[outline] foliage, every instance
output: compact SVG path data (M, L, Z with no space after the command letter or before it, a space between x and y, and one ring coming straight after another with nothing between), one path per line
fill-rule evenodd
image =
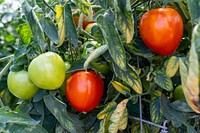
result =
M0 0L0 89L0 132L62 132L84 133L85 132L107 132L116 133L119 131L136 133L142 130L143 133L147 133L151 132L156 133L167 130L165 125L167 121L168 132L184 132L195 133L200 132L199 79L199 71L200 51L199 47L200 29L200 7L198 0L100 0L82 0L66 1L62 0L48 1L43 0L21 1L22 7L14 12L10 10L11 6ZM39 55L49 51L55 52L60 55L64 62L70 63L70 69L66 71L66 79L74 72L81 70L92 69L101 75L104 81L104 95L99 105L93 110L87 113L78 112L72 108L65 96L65 81L61 87L56 90L45 90L40 88L34 97L28 100L18 99L9 92L7 84L8 71L16 71L27 70L31 61ZM155 53L146 47L141 38L139 31L139 24L141 16L147 11L160 7L170 7L176 9L182 17L184 22L184 34L180 45L176 51L170 55L166 56L162 56ZM181 85L185 98L174 101L173 94L176 87ZM84 30L81 22L92 20L98 24L93 26L90 33ZM73 15L79 15L79 20L77 28L73 20ZM87 16L84 21L84 14Z

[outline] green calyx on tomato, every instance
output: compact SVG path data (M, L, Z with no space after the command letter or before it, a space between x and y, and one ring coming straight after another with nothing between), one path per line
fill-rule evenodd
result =
M149 48L156 53L160 54L161 55L167 55L171 54L177 49L180 44L183 34L183 21L179 13L175 10L171 8L160 8L156 9L153 9L145 13L142 17L140 21L140 34L142 38L142 39L147 46Z
M35 95L39 88L32 82L28 75L28 72L23 70L22 71L16 72L9 72L7 82L9 91L15 96L18 98L23 99L29 99L33 97Z
M80 112L88 112L94 109L99 103L103 95L104 87L103 81L99 75L93 71L89 71L81 70L83 71L78 71L74 73L67 79L66 84L66 96L69 102L73 108Z
M31 61L31 62L28 68L28 73L30 78L33 82L35 84L40 88L48 90L53 90L57 89L61 86L64 81L65 78L66 68L65 64L61 57L57 54L53 52L47 52L40 55Z

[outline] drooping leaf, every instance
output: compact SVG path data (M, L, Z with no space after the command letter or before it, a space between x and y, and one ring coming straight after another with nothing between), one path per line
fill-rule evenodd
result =
M100 120L105 118L109 112L110 112L116 107L117 103L115 102L112 102L108 103L108 104L99 114L98 112L97 118Z
M169 76L164 73L166 72L161 71L157 71L155 74L155 79L154 79L156 83L157 84L163 89L167 90L168 91L172 91L173 87L172 81Z
M103 120L101 120L99 129L98 133L108 133L108 130L110 122L110 118L113 113L113 111L109 112L108 113Z
M200 23L194 27L192 37L192 42L190 50L189 61L189 67L188 74L186 82L182 82L183 86L183 91L186 99L189 105L196 113L200 113L200 105L198 105L199 99L199 65L199 61L198 56L200 52L199 47L200 49L199 43L200 45L200 39L199 41L200 35Z
M119 82L115 81L111 81L112 86L113 85L116 90L125 95L128 93L130 93L130 89Z
M175 56L172 56L167 63L166 72L166 73L169 77L173 77L176 73L179 67L179 58Z
M1 108L0 109L0 123L14 123L18 124L31 125L35 125L39 124L39 121L37 121L33 119L26 115L18 113L18 112L11 111L9 108L5 107Z
M140 79L137 74L129 64L128 67L128 71L124 71L119 68L115 63L113 63L113 67L115 75L122 80L127 84L135 91L140 94L142 93L142 87Z
M66 110L66 105L62 102L58 100L58 99L53 96L49 95L48 95L43 98L45 103L45 104L49 110L56 118L63 127L68 131L73 133L77 132L75 130L75 126L72 120L68 114Z
M183 112L194 112L187 103L185 99L179 99L181 100L177 100L169 104L172 108L178 111Z
M99 47L92 52L87 59L84 64L84 69L87 70L87 68L90 63L91 62L97 58L108 50L108 46L107 45L103 45Z
M77 34L75 25L72 17L72 13L71 9L70 4L66 4L64 8L64 17L65 33L66 35L68 40L76 47L78 46L78 36Z
M116 15L117 22L121 30L122 31L126 38L126 42L129 43L130 43L133 37L134 33L134 24L133 15L131 11L131 7L130 0L114 0L114 4Z
M62 5L60 4L56 6L55 9L56 14L55 18L56 16L56 20L58 24L58 32L59 42L57 46L58 47L62 45L65 39L65 27L66 29L64 22L64 9Z
M22 6L24 12L27 20L30 26L32 33L33 37L35 40L39 45L43 45L45 42L45 40L44 33L37 17L33 9L28 3L29 2L25 2Z
M156 97L158 98L155 98L151 101L150 106L150 111L151 121L158 124L162 123L164 119L164 117L163 117L160 105L160 97Z
M117 30L114 25L114 17L113 13L109 11L108 13L108 11L103 14L105 15L99 15L99 17L97 19L97 23L99 24L103 34L105 41L106 45L108 46L109 52L113 60L117 65L119 68L125 71L127 70L126 67L126 58L124 48L121 41L120 37Z
M51 19L46 17L47 18L41 18L40 21L42 28L45 33L51 40L52 41L57 44L59 40L58 39L58 34L56 26L54 24Z
M193 24L198 23L196 22L200 22L200 7L199 0L187 0L187 3L191 18Z
M31 32L30 26L29 25L25 23L26 24L21 24L19 27L18 32L22 41L25 45L30 44L31 40L33 37L32 33Z
M128 119L128 114L126 106L128 101L128 99L126 99L122 101L117 105L117 107L114 111L110 118L111 124L109 125L109 129L108 127L109 132L113 133L117 133L118 130L124 130L126 128Z
M182 124L186 126L189 133L190 130L190 133L198 133L195 130L187 121L189 118L190 117L188 113L186 113L180 112L175 110L169 106L170 101L162 94L160 99L160 103L163 114L167 119L172 121L173 125L173 126L178 127L180 127Z

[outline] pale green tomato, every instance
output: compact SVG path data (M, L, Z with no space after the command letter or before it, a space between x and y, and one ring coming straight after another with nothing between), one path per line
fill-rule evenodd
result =
M40 88L48 90L54 90L59 88L62 84L64 82L66 70L65 64L61 57L57 54L53 52L47 52L40 55L31 61L31 62L28 68L28 73L30 78L33 82L35 84Z
M15 96L18 98L23 99L29 99L33 97L36 93L38 91L38 87L31 81L28 75L28 72L23 70L22 71L16 72L9 72L7 82L9 91Z

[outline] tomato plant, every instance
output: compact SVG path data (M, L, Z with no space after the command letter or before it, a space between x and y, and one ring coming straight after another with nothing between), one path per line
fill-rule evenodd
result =
M16 72L9 72L8 76L8 80L7 81L8 87L11 93L15 96L21 99L29 99L33 97L35 95L39 88L31 81L28 75L28 72L23 70L22 71Z
M62 84L64 81L65 77L65 73L66 69L65 64L61 57L57 54L52 52L48 52L40 55L34 59L33 59L28 68L28 73L30 78L33 82L35 84L39 87L43 89L52 90L58 89Z
M66 96L69 102L72 106L75 109L80 112L88 112L95 108L99 103L102 97L104 88L103 80L101 78L98 74L92 71L78 71L73 74L67 79L66 86Z
M178 12L174 9L170 8L156 8L158 9L153 9L145 13L142 17L140 21L140 32L142 39L147 46L152 50L157 53L163 55L167 55L171 54L177 49L180 44L183 34L183 22L182 18Z
M137 133L142 132L146 133L177 132L188 132L195 133L200 132L199 122L200 118L199 95L199 80L200 75L199 71L200 53L199 46L200 30L200 6L196 0L179 0L178 2L174 0L118 0L114 1L104 0L76 0L70 1L58 0L54 1L46 0L23 1L13 1L9 5L6 0L1 0L0 5L0 98L0 132L25 132L29 133L36 132L40 133L69 132L76 133L95 132L130 132ZM38 91L34 93L27 86L30 82ZM18 3L20 9L16 10L11 8ZM94 15L91 11L95 11Z

